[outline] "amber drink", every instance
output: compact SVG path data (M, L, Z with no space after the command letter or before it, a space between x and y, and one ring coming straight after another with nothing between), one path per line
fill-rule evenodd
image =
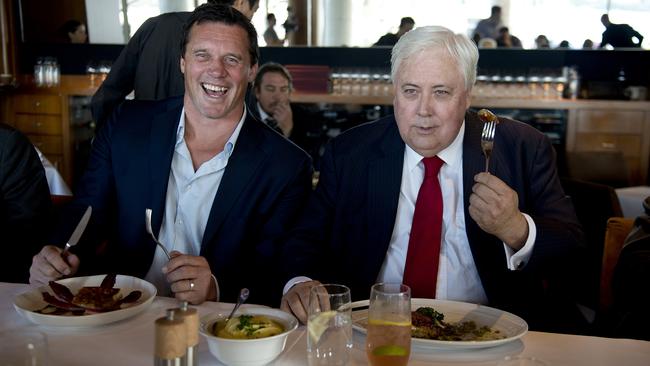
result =
M373 366L396 366L407 365L410 356L411 334L411 318L410 287L400 284L386 284L381 283L373 285L371 292L366 343L366 348L369 364Z

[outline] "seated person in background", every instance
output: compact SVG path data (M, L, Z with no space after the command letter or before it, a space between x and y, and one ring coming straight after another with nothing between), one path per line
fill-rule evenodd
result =
M518 37L514 36L509 33L509 27L501 27L499 30L499 35L496 40L498 47L511 48L522 48L522 44Z
M51 207L50 195L44 169L32 144L22 133L3 123L0 123L0 242L5 260L0 269L0 282L27 282L29 278L29 270L32 256L37 253L45 241L45 234L49 225L48 218Z
M319 182L302 218L290 234L285 253L288 283L281 307L305 321L308 289L316 283L309 278L348 285L354 299L368 298L371 285L377 282L404 283L411 287L413 297L445 299L484 304L515 313L527 320L532 329L554 329L571 326L546 293L545 278L561 273L579 244L582 234L569 197L564 194L556 171L554 151L548 137L531 126L503 117L497 127L489 174L485 171L485 162L480 143L483 124L474 112L469 111L471 90L476 78L478 50L469 38L438 26L419 27L404 35L393 49L391 58L395 114L347 131L331 141L322 158Z
M182 31L184 22L189 18L191 12L169 12L146 20L135 33L113 64L107 77L93 96L91 103L93 120L97 122L97 131L110 116L116 107L133 91L135 100L159 100L174 96L184 95L184 79L179 67L180 52L178 46L181 42ZM258 8L260 0L208 0L209 4L233 6L250 20Z
M592 40L588 39L585 39L584 43L583 41L582 49L593 49L594 44Z
M478 48L489 48L493 49L498 47L497 43L494 39L490 38L483 38L479 40L478 44Z
M267 16L267 28L264 33L263 36L267 46L282 46L284 42L283 40L279 39L277 33L274 28L277 22L274 14L270 12Z
M570 48L570 44L567 40L563 40L558 44L557 49L568 49Z
M399 24L398 32L394 34L392 33L388 33L379 38L379 40L372 46L392 46L396 44L400 37L406 33L414 28L415 23L413 18L409 17L403 17L400 21L400 26Z
M550 47L550 43L548 39L545 35L538 35L535 40L536 48L539 49L549 49Z
M88 38L86 27L84 24L77 20L69 20L62 25L62 30L66 37L69 43L73 43L80 44L86 43Z
M256 75L258 58L257 33L247 18L235 8L205 4L195 9L184 26L180 65L185 78L186 92L183 97L154 102L130 101L123 103L95 139L89 164L77 190L70 214L57 232L59 245L65 240L87 206L92 206L93 214L80 243L72 249L73 254L62 258L60 246L46 246L34 258L29 282L42 284L54 279L79 273L117 273L141 277L156 285L159 295L168 295L197 304L207 300L235 302L242 287L251 289L251 302L278 306L281 290L276 246L278 237L285 233L311 190L311 166L309 157L301 150L247 113L244 100L248 84ZM172 254L170 261L145 230L145 211L148 207L153 210L152 231ZM108 241L100 258L94 253L99 244Z

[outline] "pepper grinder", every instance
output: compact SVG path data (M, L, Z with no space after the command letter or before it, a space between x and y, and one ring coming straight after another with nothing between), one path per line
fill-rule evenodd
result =
M189 308L188 301L183 301L178 309L173 309L175 318L183 321L185 327L186 341L185 361L184 365L189 366L197 366L198 364L199 325L199 318L197 310L194 308Z
M155 322L155 339L154 362L154 366L183 366L186 350L186 329L183 320L179 319L175 319L175 311L172 309L167 310L166 317L159 318Z

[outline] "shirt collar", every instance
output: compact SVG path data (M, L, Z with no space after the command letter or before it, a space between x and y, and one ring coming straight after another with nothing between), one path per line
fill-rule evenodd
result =
M465 121L463 121L457 135L451 144L437 154L438 157L444 161L446 165L454 167L461 163L462 163L462 149L464 137ZM420 154L414 151L407 143L405 153L405 163L409 171L415 169L423 158Z
M257 105L257 106L259 113L259 114L261 121L265 121L266 119L270 117L270 115L264 111L264 110L258 100Z
M226 157L230 157L237 141L239 135L247 114L247 108L244 103L244 110L242 116L235 129L227 141L224 147L224 151L226 155ZM177 147L184 142L185 118L185 109L183 106L181 113L177 130L176 137L176 142L175 146Z

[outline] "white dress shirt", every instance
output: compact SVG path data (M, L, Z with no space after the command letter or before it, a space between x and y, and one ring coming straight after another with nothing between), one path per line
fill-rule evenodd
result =
M185 114L183 108L176 136L176 142L168 182L164 215L158 239L166 246L169 251L175 250L188 255L199 256L204 232L213 203L227 165L244 122L246 114L246 109L232 134L224 146L224 150L220 152L211 159L205 162L195 171L193 165L191 155L184 139L185 121ZM157 245L154 259L145 279L155 285L158 291L158 295L165 296L171 295L170 285L162 271L162 267L169 261L162 250Z
M465 228L463 184L463 163L462 150L465 127L463 123L457 136L451 144L437 155L445 162L437 176L440 182L443 200L443 214L442 239L436 291L436 298L483 304L487 304L487 297L483 288L470 248ZM376 282L402 283L408 248L411 227L418 193L424 177L424 166L421 161L423 157L406 145L397 214L388 250ZM536 234L535 224L529 216L524 214L529 226L529 235L523 248L515 252L504 243L508 269L515 270L521 268L531 256Z

